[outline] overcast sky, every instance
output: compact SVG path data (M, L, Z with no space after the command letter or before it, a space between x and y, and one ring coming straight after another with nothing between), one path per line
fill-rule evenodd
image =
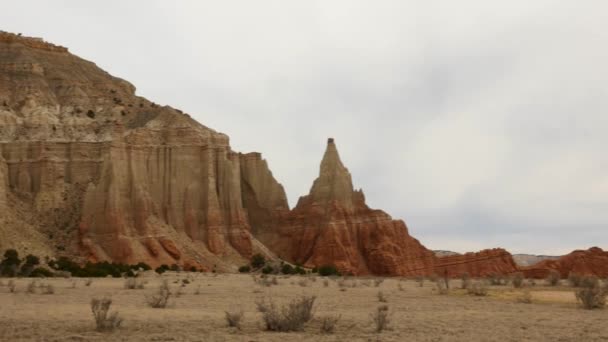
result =
M364 190L369 204L407 222L411 233L429 248L465 251L500 246L514 252L558 254L593 246L608 248L608 44L608 1L484 1L328 1L149 1L18 1L5 1L0 8L0 29L39 37L70 48L71 52L136 85L138 94L156 102L182 109L204 124L230 136L233 150L262 152L277 179L285 186L291 206L311 188L328 137L335 137L342 159L352 173L355 186Z

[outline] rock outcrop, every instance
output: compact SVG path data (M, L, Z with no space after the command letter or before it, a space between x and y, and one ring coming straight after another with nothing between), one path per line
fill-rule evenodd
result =
M69 53L67 49L35 39L2 32L0 36L0 206L6 206L7 196L16 200L5 210L22 221L32 221L52 242L55 254L83 255L88 260L109 260L125 262L145 261L153 265L174 263L231 269L251 256L254 248L249 217L262 217L265 212L287 207L286 196L259 154L242 155L231 150L228 137L198 123L179 110L160 106L136 95L134 86ZM19 243L15 241L3 241L6 245ZM29 208L21 211L17 207Z
M571 272L580 275L588 275L597 276L603 278L608 277L608 252L597 247L593 247L587 250L577 250L556 259L552 259L544 260L532 266L521 268L526 277L533 278L545 278L553 270L558 271L562 278L566 278Z
M484 277L493 274L507 275L518 271L518 268L511 254L505 250L500 248L488 249L473 253L468 253L438 257L434 267L435 274L440 275L448 275L448 277L458 277L467 274L474 277Z
M355 274L402 275L416 274L420 270L431 269L435 259L433 252L428 250L408 234L408 229L403 221L393 219L387 214L379 210L370 209L366 204L363 191L353 189L351 175L341 161L333 139L329 139L326 150L321 163L319 176L314 182L309 195L300 198L296 206L283 220L272 234L258 237L282 257L309 267L333 264L343 272Z

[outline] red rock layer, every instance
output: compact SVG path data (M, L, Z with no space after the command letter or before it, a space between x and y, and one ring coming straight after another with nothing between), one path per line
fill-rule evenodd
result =
M229 270L244 262L253 252L249 215L288 206L283 189L275 180L259 154L243 155L231 151L228 136L201 125L182 112L169 107L162 107L135 95L135 86L108 74L93 64L68 53L66 49L39 40L0 32L0 170L0 206L6 206L5 191L17 200L6 211L22 221L31 221L50 238L58 254L83 255L90 260L110 260L124 262L144 261L152 265L177 263L189 266L196 265L211 269L215 264ZM10 239L2 244L18 245L7 233ZM27 216L16 209L29 208Z
M484 277L493 274L507 275L518 271L518 268L513 259L512 255L504 249L496 248L494 249L489 249L474 253L467 253L460 255L452 255L437 258L434 269L436 274L442 276L446 274L450 277L460 277L466 273L473 277Z
M581 275L592 275L604 278L608 276L608 251L604 251L600 248L594 247L587 250L576 250L555 260L544 260L532 266L521 268L526 277L535 278L545 278L553 270L558 271L562 278L566 278L571 272Z

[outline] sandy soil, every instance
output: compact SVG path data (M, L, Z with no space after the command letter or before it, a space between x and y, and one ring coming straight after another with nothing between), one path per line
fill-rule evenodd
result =
M174 292L181 288L182 294L173 300L170 308L160 309L150 308L146 303L146 296L156 291L161 282L161 277L147 275L145 288L134 290L124 289L124 279L96 279L87 287L84 279L46 279L38 281L54 285L55 294L42 294L39 288L35 294L25 293L30 279L15 279L17 293L10 293L7 286L8 279L1 279L0 294L0 341L592 341L608 341L608 310L582 310L577 305L571 288L532 287L533 304L517 303L523 292L506 286L491 287L488 297L471 297L462 290L454 290L448 295L437 295L433 284L427 280L422 288L414 281L387 279L376 288L372 279L358 278L328 280L328 287L324 287L324 278L278 277L278 284L270 287L256 284L250 275L180 274L164 274ZM270 295L276 302L284 302L301 295L316 295L315 316L302 332L283 333L267 332L263 330L260 313L256 311L255 299ZM90 306L90 299L112 296L112 310L117 310L124 319L123 326L116 331L108 333L96 332ZM382 304L387 304L392 312L391 329L378 334L374 332L369 314ZM227 327L224 316L226 310L242 308L245 313L242 331ZM342 315L334 334L326 335L319 332L319 317L330 314ZM377 291L382 291L388 303L378 302ZM192 281L184 287L179 286L186 277ZM455 280L451 287L457 287L460 282Z

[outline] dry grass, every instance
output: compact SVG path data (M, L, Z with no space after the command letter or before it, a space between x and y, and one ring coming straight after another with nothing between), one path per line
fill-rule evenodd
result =
M340 315L327 315L329 316L324 316L319 319L321 323L320 328L320 332L323 334L330 334L334 333L335 329L336 326L341 317Z
M95 278L92 286L86 287L81 278L77 289L69 289L69 281L62 278L47 278L37 283L52 285L56 291L54 295L27 295L25 289L31 279L17 278L3 280L5 284L12 279L19 292L11 294L7 287L0 287L0 340L13 341L178 341L198 340L235 342L240 341L265 341L274 342L299 341L395 341L608 341L605 310L582 310L574 295L575 289L568 286L545 287L544 284L518 289L508 286L493 287L482 297L470 296L458 286L451 286L450 296L439 296L430 291L431 285L420 288L416 281L386 278L381 288L373 287L373 278L346 277L347 291L341 292L336 285L323 286L323 278L307 287L291 286L280 279L281 286L264 287L253 286L251 275L245 274L197 274L191 289L178 298L171 294L167 308L162 310L151 308L144 299L145 295L155 294L166 279L174 293L187 273L168 272L164 275L144 274L138 277L148 282L144 290L137 291L125 289L123 278ZM266 330L262 315L256 308L256 298L265 297L272 298L278 311L300 296L315 296L314 317L297 332L278 333ZM102 298L111 295L113 302L110 312L118 310L125 321L115 333L102 334L94 330L90 306L91 298ZM380 289L389 299L390 329L383 329L381 334L376 333L376 325L369 316L380 304L376 296ZM229 307L243 309L244 317L240 322L241 330L227 326L226 312ZM321 330L325 316L340 316L332 335L323 335ZM525 290L530 290L533 300L531 304L515 304ZM349 286L355 279L360 284L356 287ZM198 285L203 295L193 293ZM35 292L41 294L45 287L38 287ZM253 288L260 290L259 294L252 294ZM297 283L298 275L290 278ZM398 291L399 283L405 291ZM370 287L363 285L369 279Z
M239 310L227 311L225 313L225 318L229 327L234 327L240 330L241 330L241 322L244 317L244 311L241 309L237 309Z
M265 329L269 331L277 331L281 332L300 331L305 327L303 326L313 318L313 306L317 296L302 296L281 307L277 306L271 298L258 303L258 309L262 314L262 318L265 325Z
M483 282L479 281L475 281L477 282L472 282L470 286L466 289L469 295L478 296L486 296L488 295L488 291L486 286Z
M370 316L374 325L374 330L376 333L380 333L385 330L389 328L390 320L389 307L386 305L380 305Z
M531 304L532 302L532 295L529 289L525 289L517 300L518 303Z
M122 319L117 312L109 313L110 308L113 301L109 298L97 299L95 298L91 300L91 308L94 318L96 326L96 330L101 332L106 331L112 331L120 327L122 323Z
M167 308L171 294L167 279L165 279L159 287L158 291L154 294L146 297L147 304L153 308Z

